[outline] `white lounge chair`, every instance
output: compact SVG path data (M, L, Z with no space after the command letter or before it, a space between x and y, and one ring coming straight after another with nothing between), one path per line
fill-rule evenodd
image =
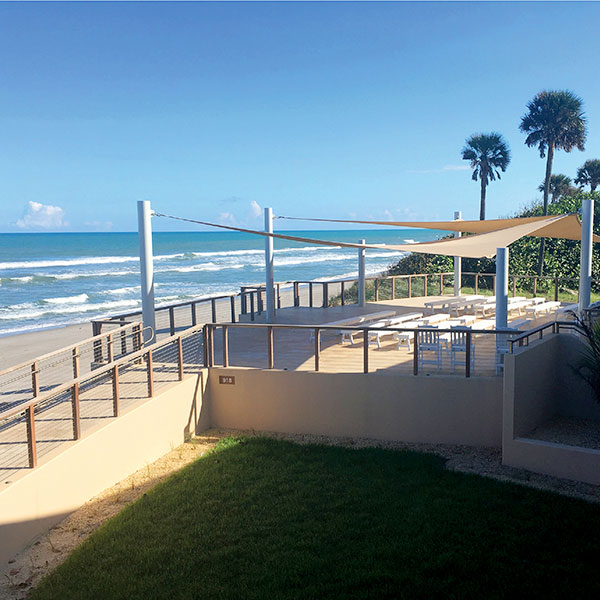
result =
M550 301L546 302L534 304L530 306L525 309L527 316L531 315L535 318L537 318L539 314L548 314L552 311L560 307L560 302L556 301Z

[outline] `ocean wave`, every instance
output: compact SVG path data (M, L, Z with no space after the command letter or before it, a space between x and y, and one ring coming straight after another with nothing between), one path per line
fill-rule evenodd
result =
M43 306L33 303L29 303L0 308L0 320L29 320L38 318L49 315L62 315L67 314L72 315L95 312L101 315L113 310L140 306L140 301L136 300L117 300L100 303L88 303L74 304L68 302L64 304L52 304Z
M420 243L413 239L406 239L402 241L404 242L402 243L411 244L415 244Z
M105 290L98 293L105 295L124 295L134 293L140 293L141 289L141 286L132 286L113 289ZM158 287L159 284L155 282L155 287Z
M85 293L80 294L66 297L46 298L41 301L46 303L53 304L79 304L87 302L89 296Z
M129 256L111 256L97 257L86 257L67 259L29 261L3 262L0 263L0 269L23 269L36 268L59 267L64 267L99 264L110 264L130 262L138 262L140 258Z

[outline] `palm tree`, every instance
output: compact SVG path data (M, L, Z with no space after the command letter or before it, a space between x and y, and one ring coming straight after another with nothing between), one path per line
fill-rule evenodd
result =
M551 202L553 203L564 195L568 195L577 189L572 187L572 182L571 178L563 174L551 175L550 184L550 188ZM538 188L539 192L543 192L545 188L545 182L542 182Z
M600 183L600 160L595 159L585 161L583 166L578 169L575 182L580 185L590 185L590 190L593 192Z
M586 135L586 120L582 109L583 100L570 91L549 91L545 90L537 94L527 105L528 112L521 119L520 130L528 135L525 142L528 147L537 146L543 159L547 152L546 173L544 184L543 215L547 214L554 150L562 149L569 153L575 147L583 151ZM542 237L538 265L538 274L542 275L545 241Z
M500 178L500 171L505 172L507 167L510 162L510 152L507 144L501 134L493 132L489 134L475 134L466 140L466 144L462 151L462 159L470 161L473 172L472 179L475 181L480 180L481 184L480 213L480 220L485 220L485 212L486 188L489 182Z

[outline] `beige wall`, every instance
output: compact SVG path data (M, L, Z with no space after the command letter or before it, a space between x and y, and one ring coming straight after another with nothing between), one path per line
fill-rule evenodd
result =
M502 379L497 377L483 378L394 376L377 374L340 374L282 371L265 371L235 368L212 368L208 380L208 395L211 423L213 427L341 436L352 436L412 442L459 444L500 447L502 426ZM219 384L219 375L235 376L235 385Z
M37 468L25 472L0 491L0 561L4 562L23 548L34 538L44 532L92 497L168 452L183 442L187 432L194 430L198 421L206 427L206 417L202 412L202 392L207 378L204 371L200 376L189 376L182 382L171 386L155 397L146 401L77 441L61 447L57 452L42 457Z
M600 451L537 440L527 439L527 434L546 421L556 416L563 416L598 419L600 412L589 389L574 372L572 367L577 364L577 358L583 344L576 336L569 334L549 336L506 357L505 366L503 421L503 464L532 471L594 484L600 484Z

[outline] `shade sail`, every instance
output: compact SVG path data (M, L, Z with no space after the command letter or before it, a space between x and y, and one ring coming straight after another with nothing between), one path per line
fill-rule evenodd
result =
M493 229L486 232L458 238L428 242L396 245L384 244L364 244L323 240L268 232L225 225L178 217L155 212L154 215L213 227L291 241L320 245L360 249L364 248L394 250L401 252L414 252L471 258L493 257L498 247L506 247L522 237L545 231L575 233L575 224L581 234L579 222L575 215L566 215L499 220L494 222L508 224L504 229ZM490 222L482 221L450 221L448 222L432 222L432 229L444 229L437 226L445 223L455 225L472 223L481 224ZM424 227L427 223L420 223L419 226ZM581 239L578 237L566 239Z
M359 224L371 224L396 227L408 227L478 234L501 230L521 225L539 222L545 222L550 216L468 221L459 220L455 221L431 221L427 222L347 220L335 219L301 219L293 217L278 217L286 219ZM559 215L563 218L550 223L543 227L534 229L531 233L523 234L537 237L545 237L576 240L581 240L581 227L580 222L576 214ZM600 236L594 235L594 242L600 242Z

